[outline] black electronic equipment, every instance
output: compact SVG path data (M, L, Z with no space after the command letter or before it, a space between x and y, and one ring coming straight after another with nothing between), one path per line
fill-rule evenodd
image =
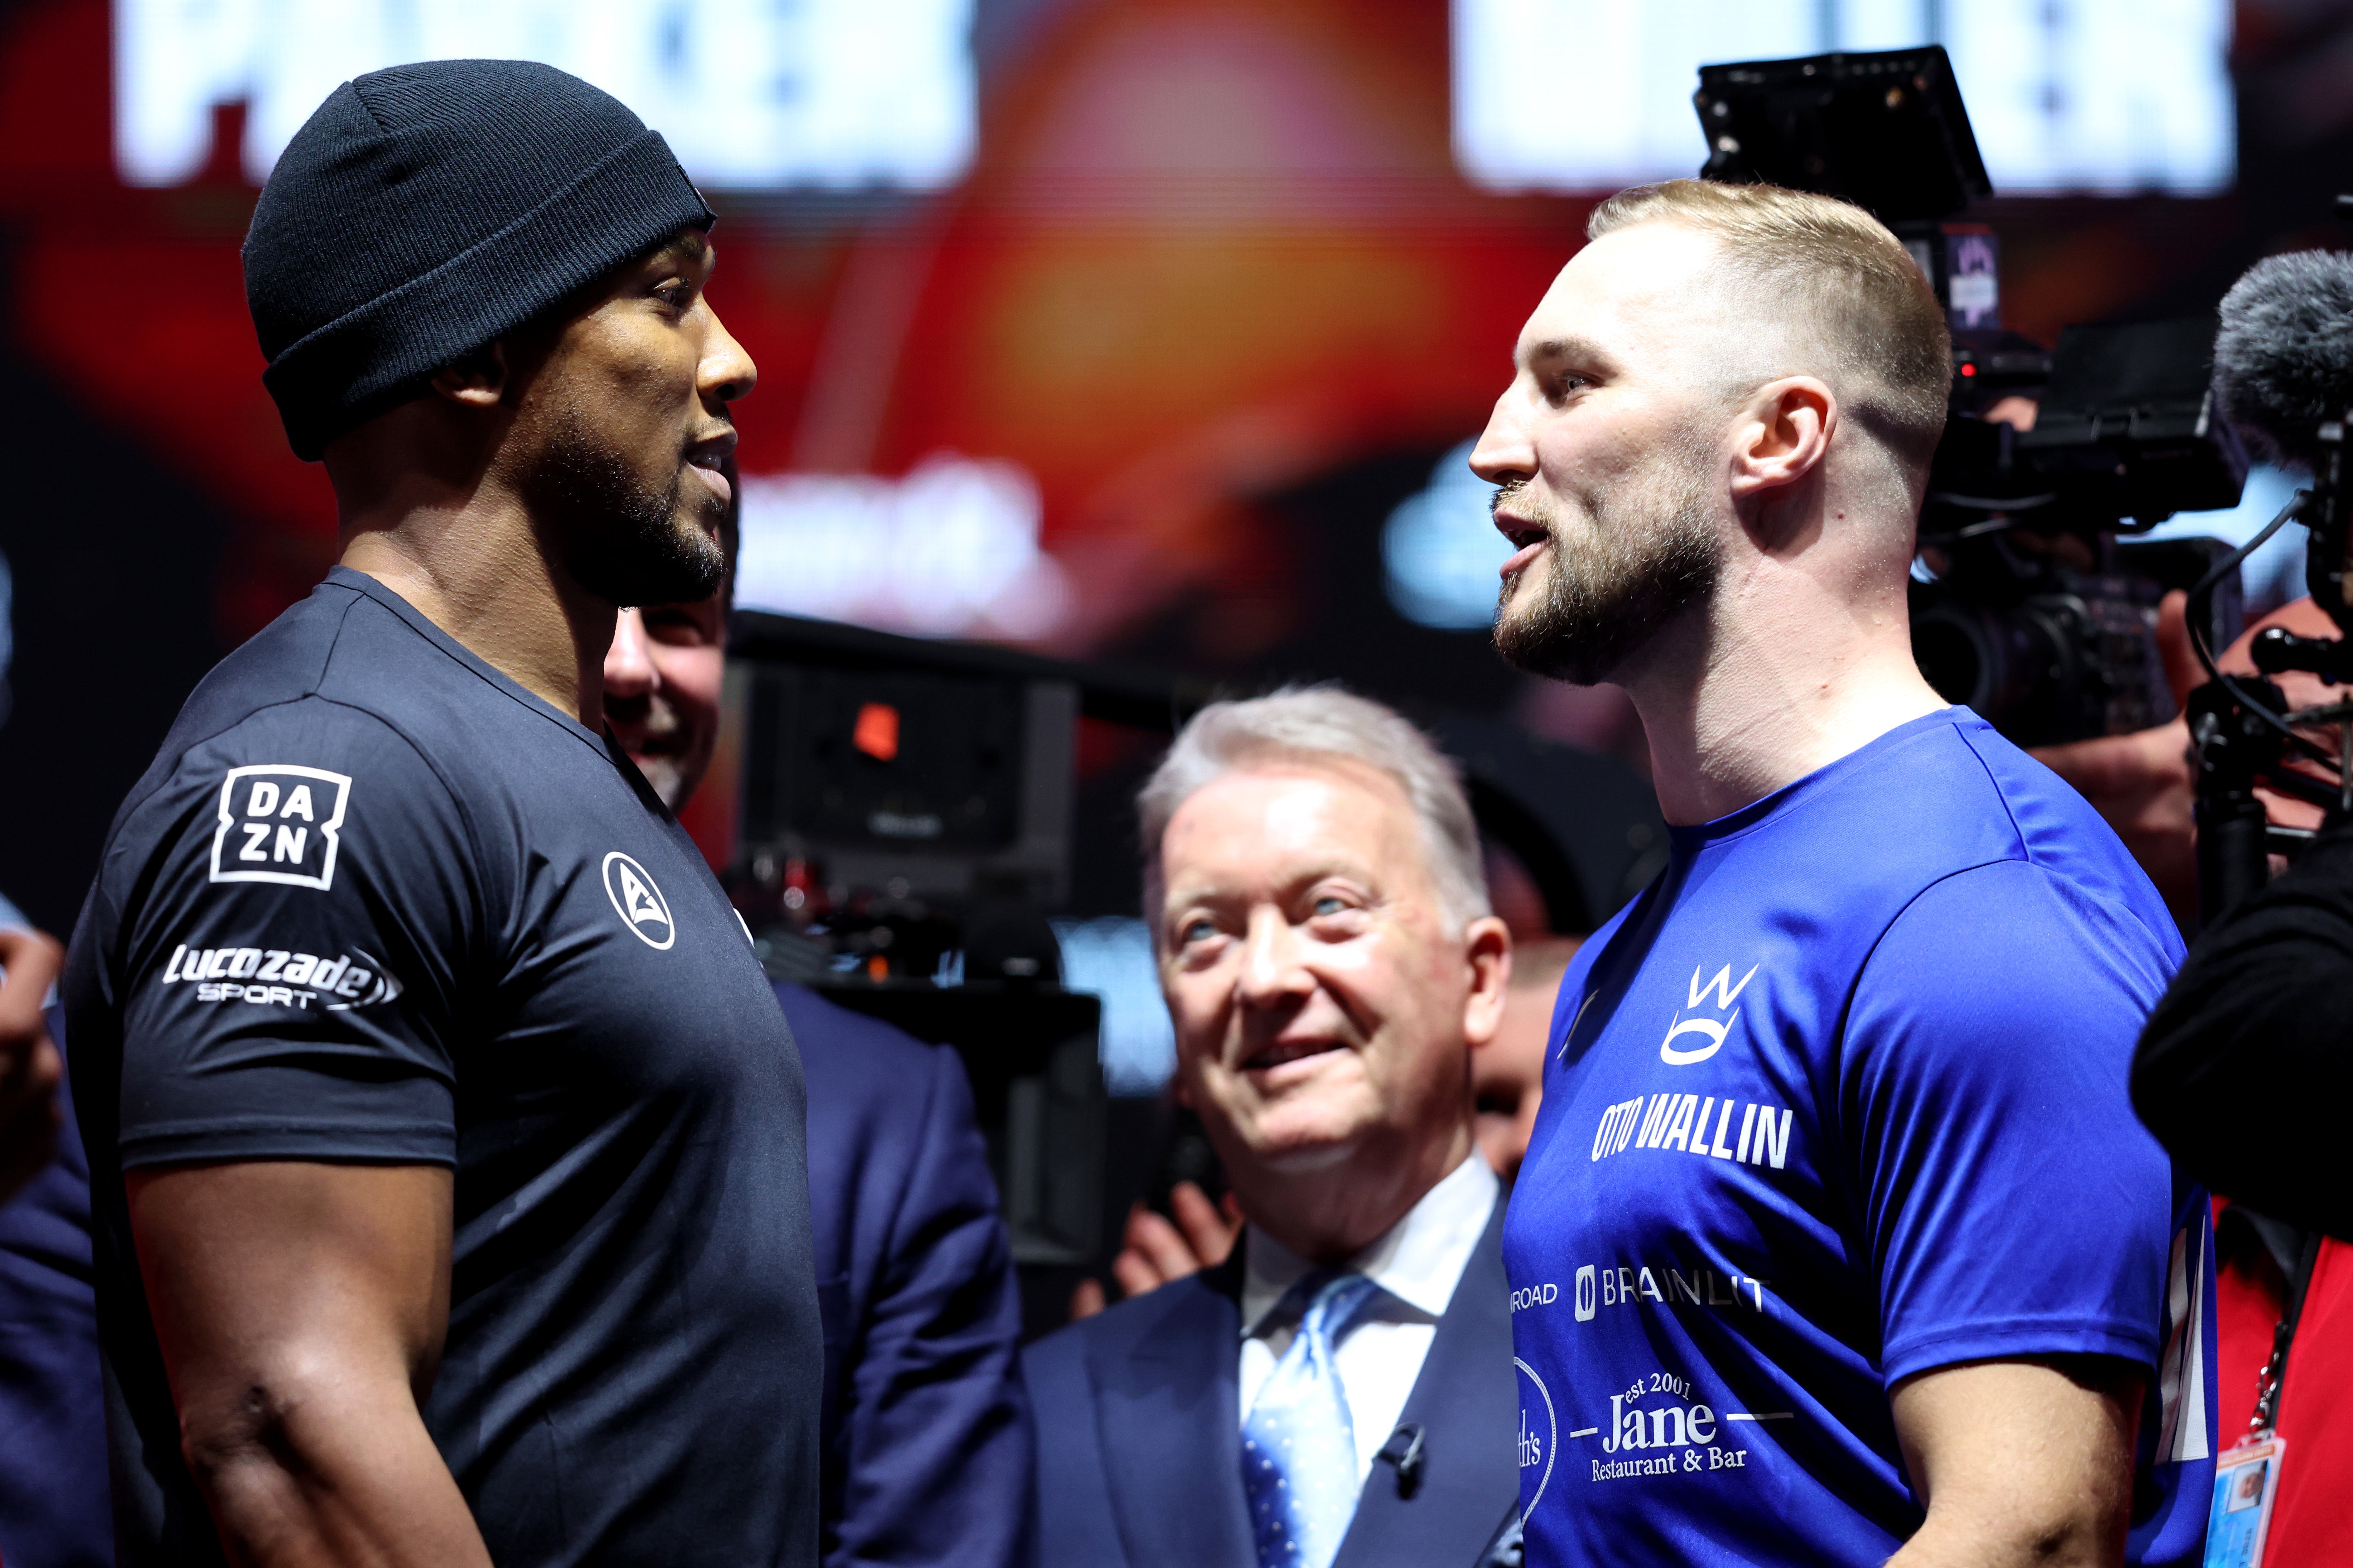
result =
M2229 422L2218 417L2212 384L2214 318L2198 317L2105 325L2072 325L2062 330L2032 428L2016 436L2017 468L2040 492L2058 495L2055 506L2071 517L2100 521L2132 519L2150 523L2178 511L2227 509L2240 500L2247 465L2245 448Z
M2253 640L2250 652L2262 678L2225 675L2216 668L2211 641L2196 647L2211 679L2191 694L2189 718L2197 750L2198 864L2201 918L2211 922L2266 882L2273 855L2292 858L2314 840L2316 829L2272 824L2258 787L2316 805L2324 828L2353 820L2353 700L2339 699L2295 710L2270 677L2293 671L2315 673L2332 689L2353 684L2353 601L2348 595L2348 546L2353 546L2353 475L2345 452L2353 417L2353 255L2305 251L2273 257L2258 263L2236 282L2221 302L2215 353L2216 383L2224 412L2257 445L2312 474L2313 481L2259 535L2216 564L2192 593L2193 607L2280 527L2294 520L2307 529L2306 581L2314 601L2335 622L2340 636L2313 638L2269 626ZM2353 201L2339 195L2338 216L2353 217Z
M1079 690L1071 667L1005 650L901 637L834 624L744 612L733 621L719 757L736 766L738 850L724 880L771 977L810 984L838 1004L958 1051L972 1087L1017 1265L1067 1298L1071 1279L1101 1256L1105 1164L1105 1100L1099 1054L1101 1000L1060 988L1057 944L1048 918L1068 897Z
M1839 196L1871 211L1890 226L1946 218L1992 190L1945 49L1934 45L1912 49L1702 66L1694 101L1711 151L1701 177L1736 183L1763 183Z
M2157 545L2131 540L2175 512L2235 506L2245 477L2246 453L2211 395L2211 320L2068 327L2052 353L2000 327L1997 241L1989 229L1951 220L1990 187L1946 52L1935 47L1703 67L1694 102L1711 150L1703 178L1768 182L1852 200L1886 222L1931 279L1954 333L1954 399L1920 521L1920 563L1912 594L1915 654L1931 683L2024 744L2046 743L2149 727L2176 712L2154 637L2159 599L2200 581L2223 547L2199 541ZM2237 633L2236 595L2217 591L2200 603L2204 637L2225 642ZM2032 403L2028 423L2012 396Z
M1945 221L1992 190L1946 52L1939 45L1911 49L1703 66L1694 100L1710 150L1701 177L1727 183L1763 183L1837 196L1871 211L1898 235L1933 283L1957 331L1998 329L1998 242L1989 228Z
M821 862L834 887L891 891L895 900L1017 899L1049 906L1059 904L1067 889L1076 689L1067 680L961 668L945 656L927 668L852 665L789 652L751 653L778 617L747 616L729 705L739 710L745 764L740 832L746 854L755 862Z

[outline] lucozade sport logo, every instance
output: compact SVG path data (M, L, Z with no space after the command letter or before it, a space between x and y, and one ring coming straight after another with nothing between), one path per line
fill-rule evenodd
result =
M186 983L197 1002L234 1002L308 1009L316 1002L324 1011L344 1011L396 1001L406 989L380 961L363 950L329 957L297 951L259 947L193 948L177 943L159 983L167 988Z
M218 824L210 855L210 882L265 882L328 890L332 886L339 847L339 832L346 816L353 781L349 775L308 766L270 764L233 767L225 776L217 806Z

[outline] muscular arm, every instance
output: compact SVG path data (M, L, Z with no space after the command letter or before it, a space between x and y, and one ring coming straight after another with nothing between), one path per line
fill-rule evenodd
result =
M2118 1358L2083 1356L2042 1362L1995 1361L1940 1368L1902 1381L1892 1393L1893 1410L1906 1469L1926 1507L1926 1521L1888 1568L2009 1568L2011 1564L2111 1565L2122 1563L2131 1510L2134 1448L2145 1373Z
M451 1173L438 1166L364 1166L269 1161L132 1172L126 1184L132 1230L191 1471L205 1493L231 1562L247 1564L484 1565L491 1560L461 1494L421 1421L420 1404L433 1376L447 1323L451 1245Z

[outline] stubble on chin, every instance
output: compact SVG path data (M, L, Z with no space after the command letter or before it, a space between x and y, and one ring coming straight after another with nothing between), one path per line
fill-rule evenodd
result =
M695 496L695 510L688 511L688 476L681 465L666 484L649 483L635 472L627 456L598 439L586 422L575 416L559 422L534 468L534 510L565 570L586 589L616 606L689 603L710 596L724 578L724 556L718 538L723 504L715 495Z
M1549 538L1540 579L1529 583L1533 565L1502 585L1493 632L1496 651L1514 668L1574 685L1589 686L1608 681L1652 640L1682 609L1713 592L1721 563L1721 543L1696 479L1679 458L1671 457L1630 495L1600 503L1573 528L1555 514L1535 518Z

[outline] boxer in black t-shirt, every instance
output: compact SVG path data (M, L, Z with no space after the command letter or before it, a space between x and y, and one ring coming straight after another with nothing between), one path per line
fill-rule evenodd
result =
M71 951L67 984L77 1103L90 1152L121 1562L811 1564L822 1341L811 1270L801 1068L745 933L693 847L603 725L601 666L618 605L694 598L718 584L733 400L755 371L706 303L710 215L659 138L605 94L542 66L475 61L396 68L340 87L292 142L263 195L246 249L249 298L295 451L325 458L340 503L343 560L317 591L208 676L118 816Z

